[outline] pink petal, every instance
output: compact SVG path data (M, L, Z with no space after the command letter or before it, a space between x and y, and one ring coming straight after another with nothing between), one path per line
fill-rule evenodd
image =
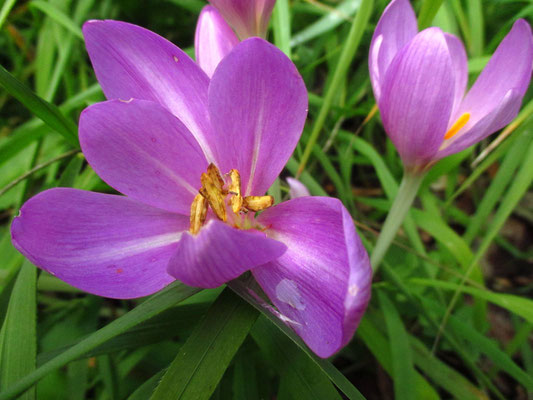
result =
M287 184L288 182L290 188L289 191L290 198L292 199L300 197L310 196L310 192L304 184L298 180L290 177L287 177Z
M254 276L273 303L284 316L289 324L314 352L321 357L329 357L350 341L367 306L370 296L372 273L368 256L356 232L350 215L337 199L317 197L302 197L282 203L263 212L259 218L260 222L269 228L267 232L268 236L285 243L288 248L284 255L276 260L252 270Z
M453 35L445 32L445 37L449 52L451 57L453 73L454 73L455 87L454 105L453 107L452 116L455 115L455 112L459 106L464 96L467 83L468 83L468 69L466 52L463 44L460 39ZM456 118L452 118L452 122L448 125L454 124Z
M239 170L241 175L243 191L246 195L262 195L269 188L284 166L292 153L300 137L307 113L307 92L303 81L293 63L278 49L269 43L259 38L252 38L238 44L231 53L221 61L212 79L209 89L209 108L211 121L216 133L216 146L220 170L225 173L234 168Z
M369 64L370 76L376 101L380 99L383 84L387 70L392 61L398 52L417 34L418 30L416 17L413 9L408 0L393 0L388 5L382 15L375 29L370 47L369 58Z
M239 230L217 220L212 220L202 227L198 235L184 234L174 255L170 261L168 269L168 273L177 279L190 286L209 288L217 287L237 277L252 268L278 258L286 251L286 246L282 243L266 237L263 233L253 230L247 231Z
M511 89L497 108L480 120L464 134L459 133L449 140L445 140L441 148L435 157L439 159L451 154L459 152L469 147L485 138L496 131L502 128L511 122L517 114L521 105L523 95Z
M213 158L209 145L212 136L207 107L207 94L209 79L199 66L177 47L165 39L154 33L138 26L118 21L106 20L93 20L85 23L83 29L87 49L97 77L107 98L128 100L134 98L158 102L167 108L182 121L191 132L211 159Z
M88 161L99 176L111 186L134 199L149 205L170 211L188 215L191 204L201 185L200 178L201 174L206 171L208 164L200 147L187 128L172 114L157 103L143 100L132 100L128 102L112 100L96 104L86 109L81 115L79 131L81 147Z
M500 106L505 96L512 90L520 96L525 94L530 82L533 60L533 38L529 24L521 19L515 22L511 31L507 34L472 87L468 92L460 107L458 115L469 112L471 116L468 124L460 134L467 134L468 129L476 124L480 120Z
M385 130L395 145L405 165L410 168L426 164L437 152L444 138L453 107L455 88L455 81L450 54L443 32L438 28L428 28L415 36L396 56L387 71L382 88L382 94L378 103Z
M239 41L232 29L225 21L218 11L213 6L205 6L201 12L197 24L195 38L195 47L196 61L209 77L211 77L218 64L239 42Z
M252 36L266 37L267 30L270 17L275 4L275 0L209 0L210 3L218 9L228 23L234 28L241 40L245 39Z
M133 298L149 295L159 290L174 280L166 271L169 259L175 251L182 232L188 225L188 217L169 213L141 204L122 196L110 195L65 188L57 188L40 193L26 202L21 209L19 216L14 219L11 228L12 240L15 247L33 263L73 286L93 294L115 298Z

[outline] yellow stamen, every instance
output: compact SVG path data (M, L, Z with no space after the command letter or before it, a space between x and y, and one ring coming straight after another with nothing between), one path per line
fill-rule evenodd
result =
M457 120L448 131L445 135L444 138L446 140L451 138L454 136L466 125L470 118L470 113L463 113Z
M231 181L230 183L228 192L232 195L230 199L230 203L232 208L232 210L235 214L239 213L243 205L243 198L241 194L241 185L240 174L236 169L232 169L229 173Z
M209 164L207 173L202 173L201 178L202 187L200 190L200 194L205 198L206 198L213 211L219 219L225 222L227 217L224 199L225 198L225 194L223 190L223 181L217 168L213 164Z
M205 221L208 207L208 203L207 199L200 194L195 196L195 197L191 205L190 226L190 232L193 234L197 234Z
M263 210L272 206L274 202L274 197L266 195L268 196L248 196L244 197L244 206L247 210L255 212Z

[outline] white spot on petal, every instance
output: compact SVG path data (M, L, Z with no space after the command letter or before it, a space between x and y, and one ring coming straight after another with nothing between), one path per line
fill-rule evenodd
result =
M359 290L359 287L355 284L353 284L349 286L348 291L350 295L354 297L358 294Z
M175 62L179 62L179 60L177 56L173 56L173 58Z
M129 103L133 101L135 99L131 98L127 100L120 99L118 100L124 103Z
M296 283L288 279L282 279L276 287L276 297L281 301L289 305L293 308L297 310L305 310L306 306L303 302Z

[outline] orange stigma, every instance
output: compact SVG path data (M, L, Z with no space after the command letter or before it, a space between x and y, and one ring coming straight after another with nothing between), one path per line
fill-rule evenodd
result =
M466 125L470 118L470 113L463 113L452 126L447 132L444 137L445 140L452 138L454 136Z

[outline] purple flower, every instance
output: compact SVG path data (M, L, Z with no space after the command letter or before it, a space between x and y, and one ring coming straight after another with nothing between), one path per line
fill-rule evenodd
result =
M211 78L218 63L239 43L239 40L231 28L226 22L216 8L208 5L203 8L198 19L195 36L195 51L196 61L209 77Z
M435 27L418 32L415 14L408 0L393 0L386 8L375 30L370 49L369 66L372 85L386 132L394 143L407 169L414 171L426 169L442 157L459 152L483 139L508 124L517 114L530 81L533 61L533 39L530 26L525 20L519 19L499 46L471 89L465 94L468 77L466 51L458 38Z
M65 188L52 189L39 194L26 202L11 228L14 246L36 265L74 286L91 293L112 298L134 298L154 293L176 279L193 286L212 288L234 279L249 270L287 322L319 356L329 357L349 341L367 305L370 295L371 273L368 257L355 230L350 215L336 198L301 197L271 207L273 198L264 195L283 168L299 140L307 112L307 94L305 86L294 65L281 51L262 39L252 38L239 43L220 63L211 79L181 50L156 34L134 25L116 21L90 21L83 26L87 48L98 79L108 100L89 107L81 114L79 132L82 149L88 162L104 181L126 196L103 194Z
M254 36L265 38L267 31L270 17L275 4L275 0L208 0L212 5L218 9L224 18L235 31L241 40Z

